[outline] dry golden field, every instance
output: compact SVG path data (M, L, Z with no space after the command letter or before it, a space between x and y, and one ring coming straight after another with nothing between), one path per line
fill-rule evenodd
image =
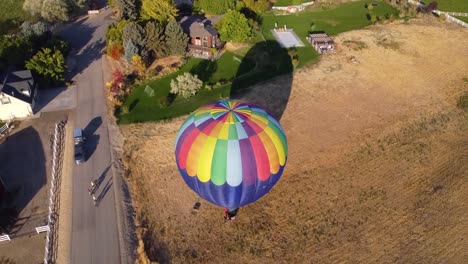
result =
M407 25L398 23L345 33L337 37L338 53L323 57L318 64L295 73L288 103L280 121L287 133L289 144L289 158L283 177L268 195L251 205L241 208L237 222L224 225L222 209L202 201L198 212L191 209L198 198L184 183L176 167L173 146L177 131L184 118L162 123L133 124L121 127L125 140L126 163L141 226L145 228L146 252L152 260L166 263L467 263L468 256L468 110L457 106L457 101L468 89L468 30L436 23L429 25L414 21ZM246 98L269 107L264 95L292 82L281 77L259 86Z

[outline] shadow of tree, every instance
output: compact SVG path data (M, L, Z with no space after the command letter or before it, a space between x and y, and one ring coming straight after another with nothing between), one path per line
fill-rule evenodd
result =
M207 83L215 71L217 70L217 63L209 60L204 60L198 64L193 66L190 71L191 74L196 74L200 80Z
M99 60L104 53L105 45L104 33L105 29L100 28L98 32L98 25L93 25L92 22L85 17L82 17L75 20L69 24L65 25L63 29L58 32L58 35L65 39L70 44L71 50L67 57L67 64L69 72L65 76L66 80L71 80L86 69L92 63L97 60Z

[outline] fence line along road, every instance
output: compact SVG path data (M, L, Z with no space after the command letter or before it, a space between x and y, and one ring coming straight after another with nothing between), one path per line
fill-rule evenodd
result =
M442 12L448 15L453 16L459 16L468 17L468 13L454 12L440 11L441 12Z
M65 126L68 121L64 120L55 124L54 138L53 143L52 166L52 170L49 202L48 221L48 225L38 228L43 232L47 231L44 259L44 264L52 263L53 261L51 259L54 247L53 244L57 242L54 235L55 230L57 227L57 214L55 214L55 209L57 205L55 202L54 196L58 191L56 183L56 178L60 177L60 173L56 173L61 171L60 170L62 163L60 159L62 152L63 138ZM35 232L39 232L37 227Z
M464 27L467 27L468 29L468 23L465 22L458 19L454 17L453 17L446 12L441 11L437 10L435 10L432 12L440 16L441 14L445 14L447 18L447 20L449 20L458 24Z
M9 127L9 122L5 123L0 129L0 134L4 133Z

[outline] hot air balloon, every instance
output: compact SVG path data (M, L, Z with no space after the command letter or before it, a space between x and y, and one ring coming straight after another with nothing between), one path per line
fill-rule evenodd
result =
M181 174L187 185L200 196L213 204L233 210L256 201L270 191L282 175L287 159L287 142L285 133L279 122L262 108L256 105L232 100L219 100L205 105L194 111L183 123L178 133L175 144L176 163Z

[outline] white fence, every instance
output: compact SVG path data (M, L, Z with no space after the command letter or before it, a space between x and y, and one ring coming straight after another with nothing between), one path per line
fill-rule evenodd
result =
M9 123L8 122L0 128L0 134L3 134L7 129L8 131L9 125Z
M11 240L9 236L10 235L4 235L0 236L0 242L6 241L10 241Z
M61 163L60 156L62 152L64 130L67 121L61 121L55 125L54 137L53 144L52 167L51 183L50 188L49 206L48 217L48 225L41 227L39 227L41 231L47 232L46 239L45 251L44 260L44 264L50 263L51 255L53 248L51 248L51 237L53 234L57 219L54 216L54 210L56 205L54 197L57 192L58 194L58 189L56 185L56 179L59 175L57 173L61 167ZM37 227L35 232L39 232Z
M50 229L48 225L44 225L46 226L37 227L35 228L37 233L38 234L42 232L50 231Z
M440 11L438 10L434 10L433 13L435 13L440 16L440 14L445 14L447 19L448 20L456 23L464 27L467 27L468 29L468 23L467 23L456 18L449 15L445 12Z
M313 1L309 2L307 2L300 5L281 6L274 6L273 5L272 10L279 10L291 12L291 13L304 10L305 8L306 7L311 5L315 2Z
M468 17L468 13L454 12L439 11L442 12L448 15L453 16L459 16Z

